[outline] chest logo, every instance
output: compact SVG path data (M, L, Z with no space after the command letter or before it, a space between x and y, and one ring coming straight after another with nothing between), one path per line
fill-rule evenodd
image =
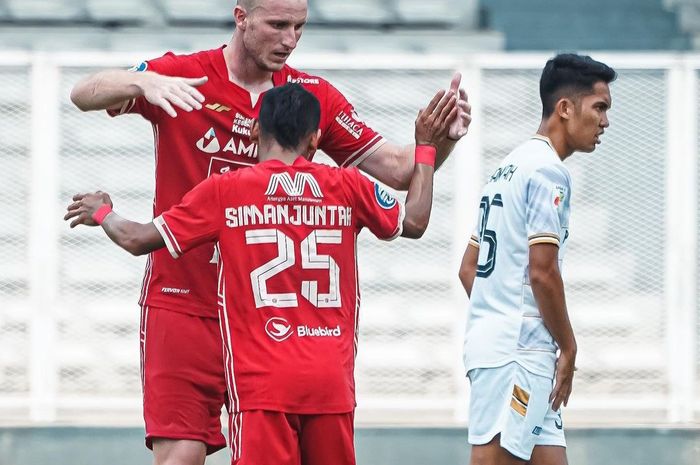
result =
M227 112L231 110L231 108L221 104L217 103L206 104L205 106L207 109L215 111L220 113L221 112Z
M211 154L216 153L220 151L220 145L218 140L216 137L214 129L210 128L196 143L196 147L203 152Z

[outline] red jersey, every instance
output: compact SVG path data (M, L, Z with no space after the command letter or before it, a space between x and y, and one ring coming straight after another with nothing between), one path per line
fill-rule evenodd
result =
M172 256L179 257L189 250L219 240L221 269L219 282L220 318L226 351L226 370L231 405L234 412L260 409L302 414L339 413L352 411L355 405L353 372L357 340L357 328L360 297L356 256L356 238L361 229L366 226L380 239L393 239L402 232L403 206L394 198L354 169L342 169L309 162L300 157L290 167L278 160L269 160L254 167L208 178L185 196L182 202L153 220Z
M209 175L257 164L257 146L251 142L249 137L252 119L257 117L262 95L254 95L230 81L222 48L187 55L175 55L170 53L135 67L135 71L152 71L165 75L185 77L208 76L208 82L198 88L206 98L202 110L189 112L176 108L177 118L172 118L160 108L151 104L143 97L125 103L121 109L109 114L138 113L153 124L155 142L156 174L154 205L154 218L180 201L184 195ZM200 316L216 317L216 267L215 244L203 244L178 261L174 261L164 249L149 255L144 280L140 304L164 308ZM272 75L275 87L290 82L299 83L318 98L321 108L320 128L322 132L319 148L325 152L340 166L355 166L375 151L385 142L383 138L357 118L353 108L338 90L321 78L309 75L287 66Z

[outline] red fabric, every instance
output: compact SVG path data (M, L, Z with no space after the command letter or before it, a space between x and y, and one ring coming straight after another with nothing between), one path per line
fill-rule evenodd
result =
M212 453L226 446L226 441L221 432L220 416L226 397L226 386L223 374L223 356L220 327L217 319L199 317L152 307L144 307L142 311L141 340L141 361L144 402L144 415L147 447L152 448L152 442L154 438L199 440L207 445L207 453Z
M178 203L187 192L211 174L224 172L257 163L257 146L249 141L251 118L257 117L262 97L256 98L229 80L222 48L185 55L175 55L171 53L147 62L147 70L171 76L192 77L208 76L208 82L199 88L210 107L189 113L176 107L177 118L171 118L160 108L149 103L142 97L126 103L120 111L110 111L111 116L122 113L139 113L153 124L155 142L156 174L154 217ZM204 243L178 261L174 261L165 249L150 254L140 303L203 316L216 317L216 267L213 243ZM352 107L340 92L324 80L286 66L272 76L274 84L278 86L290 81L298 82L318 98L321 105L321 132L320 149L329 154L338 165L347 166L358 164L384 142L383 138L359 120Z
M306 414L350 412L355 406L353 377L359 298L356 263L356 235L366 226L378 237L388 239L400 234L403 206L354 169L340 169L309 162L300 157L290 167L276 160L208 179L186 195L182 202L154 220L172 256L180 256L206 242L219 240L221 276L219 288L227 358L225 362L232 411L257 409Z
M101 225L104 220L105 217L111 212L112 212L112 207L106 204L101 206L98 210L96 210L92 216L92 219L99 225Z
M436 156L436 151L435 147L428 145L418 145L415 149L415 163L418 164L419 163L428 165L434 168Z
M233 465L255 465L264 464L287 465L355 465L353 413L318 415L299 415L257 410L238 413L229 417L230 440Z

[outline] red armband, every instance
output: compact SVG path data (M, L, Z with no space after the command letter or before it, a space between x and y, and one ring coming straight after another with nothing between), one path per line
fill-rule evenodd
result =
M92 216L92 219L99 225L101 225L107 215L112 212L112 208L110 205L104 204L106 205L102 205Z
M415 164L421 163L434 167L436 158L436 148L430 145L417 145L415 149Z

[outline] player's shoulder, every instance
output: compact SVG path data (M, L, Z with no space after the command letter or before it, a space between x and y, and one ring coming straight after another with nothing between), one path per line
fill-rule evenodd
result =
M201 75L205 61L210 59L212 53L214 53L219 49L207 50L190 53L176 53L172 51L165 52L162 56L144 61L133 68L136 71L153 71L165 74L177 73L184 76L190 73L194 75Z

